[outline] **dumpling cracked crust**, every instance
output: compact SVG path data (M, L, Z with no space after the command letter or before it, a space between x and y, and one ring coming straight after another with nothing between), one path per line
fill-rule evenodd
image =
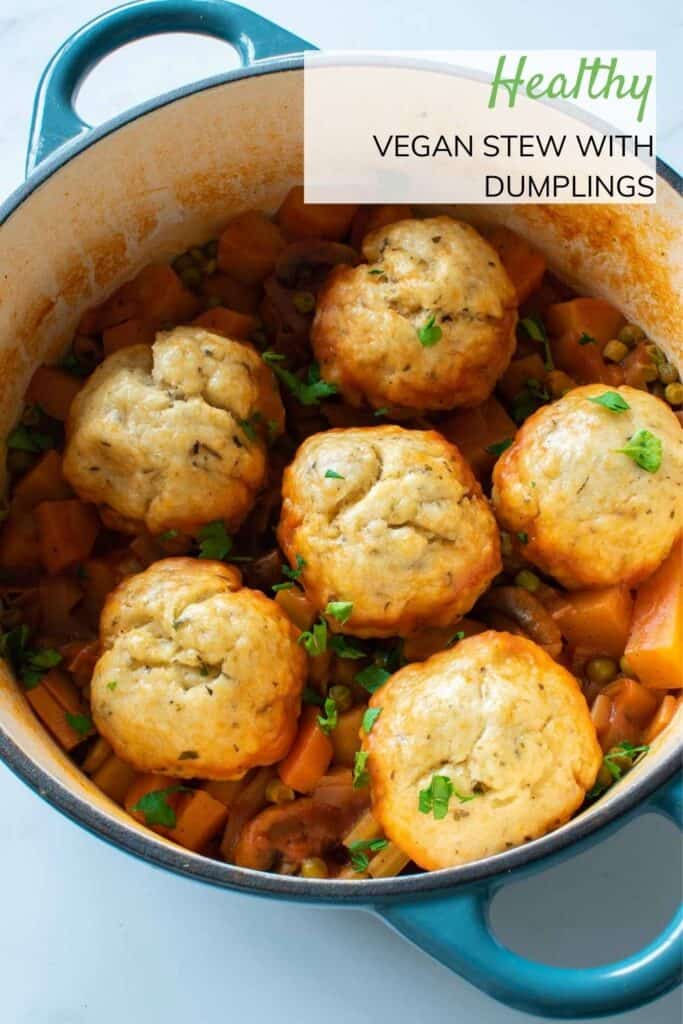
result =
M125 580L108 598L101 618L101 653L91 681L92 713L99 732L109 741L117 755L141 771L211 779L239 779L249 768L275 763L288 751L296 731L307 659L297 642L297 631L277 605L261 593L241 587L240 572L222 563L178 557L154 563L148 570Z
M501 568L498 531L494 519L477 481L457 449L435 431L418 431L388 426L332 430L307 438L284 475L282 514L278 531L279 541L292 566L303 560L301 583L314 606L322 613L329 602L345 601L353 604L351 616L344 623L342 631L363 637L405 635L423 626L449 626L470 609ZM339 623L329 619L330 627L339 630Z
M401 669L371 698L371 706L382 710L371 731L362 738L372 785L373 812L388 836L423 869L434 870L484 858L538 837L566 822L582 803L603 761L586 702L576 679L529 639L505 633L487 632L461 641L452 649ZM433 787L434 775L447 779L450 795L445 811L432 807L419 795Z
M198 327L181 327L158 335L153 346L132 346L109 356L93 374L73 401L68 423L63 473L82 499L98 504L103 519L113 528L134 533L145 527L152 534L175 528L190 534L206 523L220 518L234 531L247 515L266 476L266 425L275 433L281 432L285 415L272 373L251 345L216 335Z
M374 230L364 238L362 249L368 264L337 268L329 277L320 296L311 338L324 378L336 384L349 403L391 407L394 416L404 410L435 410L476 405L488 397L508 364L515 344L516 296L514 288L494 249L469 225L443 216L421 220L409 219Z

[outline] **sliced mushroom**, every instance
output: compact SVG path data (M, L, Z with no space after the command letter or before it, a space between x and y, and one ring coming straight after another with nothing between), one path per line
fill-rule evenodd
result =
M535 595L521 587L513 586L500 586L492 589L479 601L478 609L484 612L489 612L489 620L493 626L494 613L504 616L513 622L531 639L546 650L554 659L560 656L562 649L562 636L559 628L547 610Z

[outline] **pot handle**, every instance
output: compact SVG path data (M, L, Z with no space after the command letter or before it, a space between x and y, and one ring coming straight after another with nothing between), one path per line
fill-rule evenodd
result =
M506 883L495 880L475 889L407 903L393 903L376 908L387 923L426 952L477 987L508 1006L534 1014L555 1018L582 1018L622 1012L639 1006L669 991L680 981L683 956L683 914L680 909L661 934L649 945L624 960L587 969L561 968L529 960L501 945L491 932L488 911L493 894ZM679 775L653 795L641 808L641 812L658 811L680 825L683 814L683 776Z
M311 44L257 14L226 0L138 0L104 13L75 32L55 53L42 74L34 102L26 167L27 175L60 146L88 131L90 127L76 113L74 105L79 88L90 71L105 57L124 45L151 35L174 32L185 32L213 36L231 44L237 50L243 67L265 58L312 49Z

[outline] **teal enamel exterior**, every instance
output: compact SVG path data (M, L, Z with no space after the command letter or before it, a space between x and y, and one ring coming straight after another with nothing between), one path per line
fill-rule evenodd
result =
M445 881L451 873L400 878L384 891L375 882L298 884L296 897L315 904L364 907L381 915L393 928L468 981L509 1006L546 1017L594 1017L632 1009L660 996L680 983L683 958L683 916L680 912L651 944L630 957L616 963L588 969L565 969L527 960L499 944L490 928L487 909L495 892L505 884L554 864L619 828L635 814L656 810L680 825L683 820L683 782L676 762L671 762L653 780L646 777L616 816L610 812L567 845L559 835L545 837L525 864L519 850L495 858L496 867L472 865L459 870L452 883ZM301 59L275 60L315 47L247 9L223 0L139 0L103 14L73 34L56 53L42 75L34 106L27 163L28 182L0 208L0 223L31 195L33 188L79 152L137 116L198 89L254 74L277 73L278 69L301 66ZM73 105L81 82L101 59L121 46L150 35L170 32L190 32L218 37L233 45L241 57L242 69L157 99L93 130L79 118ZM293 898L292 880L237 871L226 865L205 863L166 849L160 854L143 835L124 833L115 822L104 823L43 772L0 730L0 756L20 778L80 825L113 844L159 866L209 883L272 898ZM681 193L681 177L659 162L658 173Z

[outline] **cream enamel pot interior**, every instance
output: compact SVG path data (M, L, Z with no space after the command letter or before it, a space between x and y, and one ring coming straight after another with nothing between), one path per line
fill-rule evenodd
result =
M221 0L144 0L102 16L79 32L56 54L42 81L35 114L30 162L42 161L0 212L0 435L5 436L17 418L28 381L38 364L59 357L82 313L151 260L164 260L193 243L214 237L230 215L251 207L273 210L302 175L302 57L275 58L310 45L248 12ZM459 868L380 881L345 882L317 881L252 872L195 855L146 830L97 790L50 738L31 711L20 690L0 662L0 754L8 766L53 805L98 836L157 865L215 885L253 893L371 909L453 969L507 1004L546 1015L579 1017L633 1007L673 987L680 971L680 918L648 947L622 963L582 970L566 970L529 962L500 947L487 928L486 909L493 890L515 869L515 877L555 861L639 811L657 809L675 819L680 802L681 713L643 761L592 808L552 834L507 853ZM533 240L545 253L553 269L579 288L608 298L647 330L681 367L683 348L683 204L680 178L661 166L656 207L583 206L464 208L457 213L479 221L494 216ZM88 130L73 112L72 101L80 79L105 53L135 38L162 31L196 31L217 35L233 43L241 54L244 68L181 90L136 109L96 130Z

